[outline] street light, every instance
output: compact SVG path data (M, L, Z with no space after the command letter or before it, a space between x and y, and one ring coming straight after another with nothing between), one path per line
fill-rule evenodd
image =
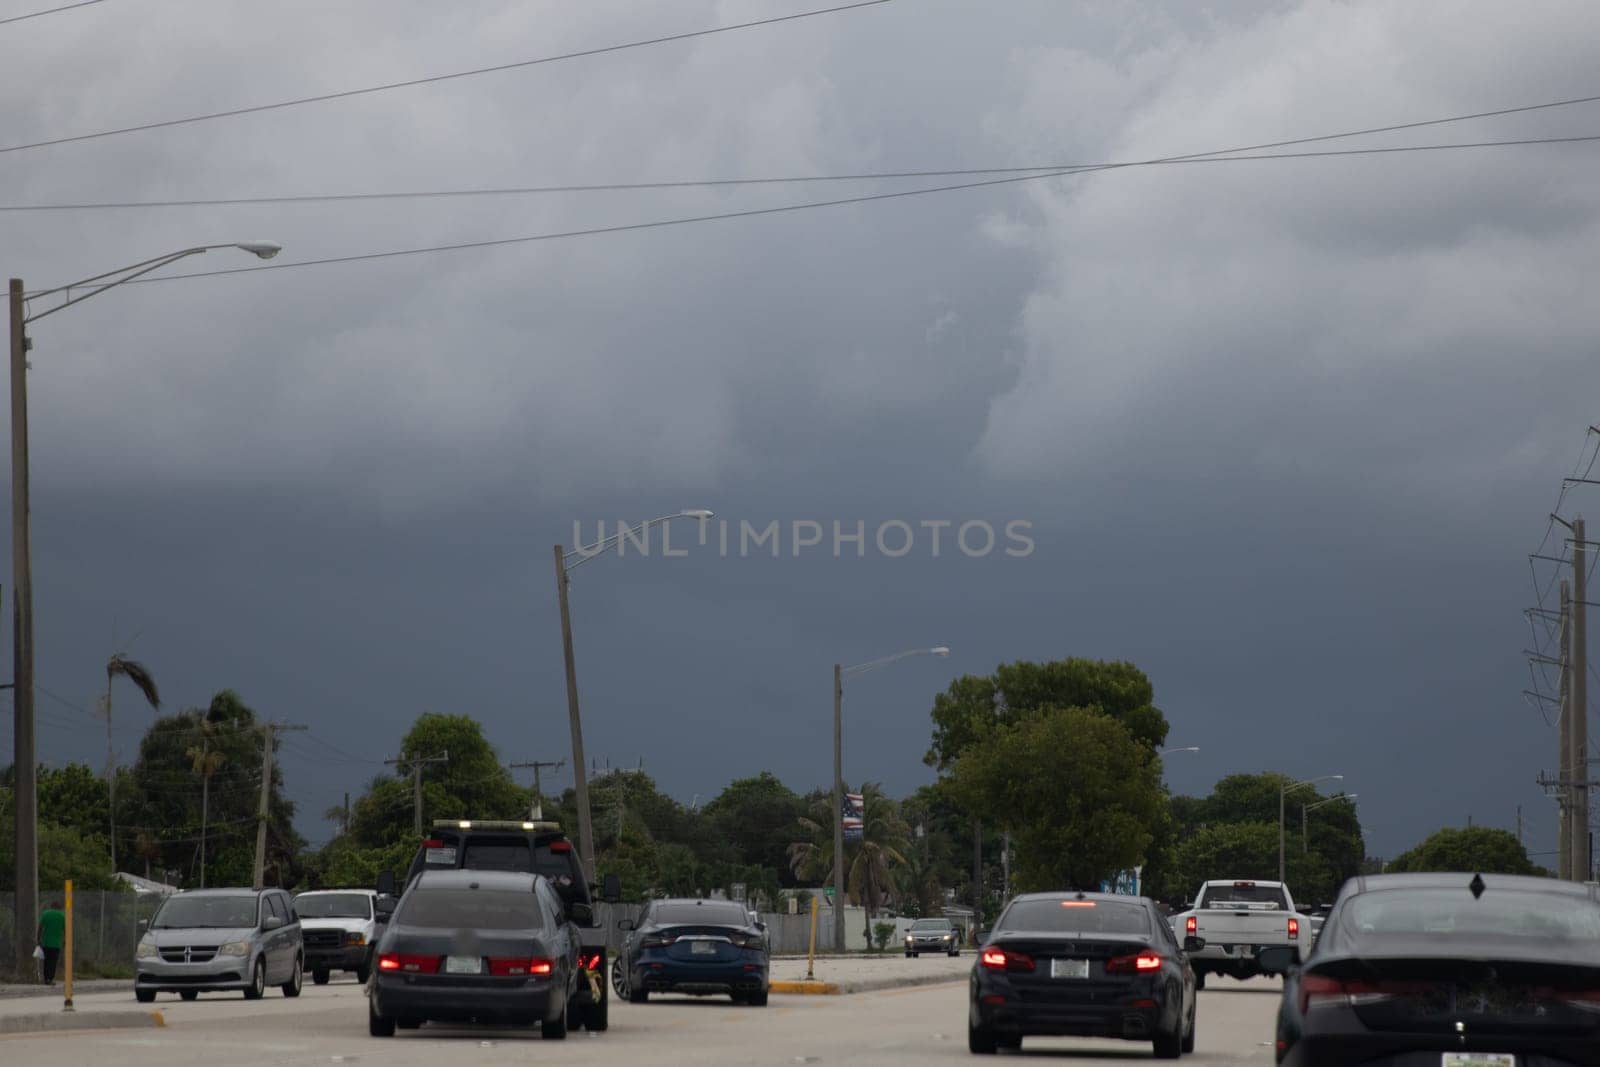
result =
M678 512L648 520L626 529L619 528L616 533L593 544L566 552L561 544L553 546L556 573L575 779L575 800L578 812L580 858L590 883L596 878L591 815L588 796L587 772L584 755L568 597L569 578L572 570L618 544L625 537L636 534L652 526L680 518L707 520L715 514L709 509L684 509Z
M1186 746L1177 748L1159 748L1155 751L1157 755L1164 755L1172 753L1199 752L1200 746Z
M14 668L12 681L14 713L14 808L16 856L16 931L30 931L36 926L38 910L37 797L34 728L34 672L29 511L29 477L26 375L31 339L27 336L26 325L184 258L219 248L237 248L268 259L277 254L282 246L271 242L246 242L189 248L88 278L64 286L28 293L21 279L13 278L9 281L13 578L14 592ZM26 936L15 937L18 974L29 972L33 966ZM29 302L60 295L59 304L29 314ZM74 296L73 289L88 290Z
M1350 793L1329 798L1310 805L1302 805L1302 824L1303 854L1308 853L1308 827L1307 812L1330 804L1357 799L1358 794Z
M1287 793L1296 789L1323 781L1336 780L1342 780L1344 776L1340 774L1334 774L1288 783L1280 788L1280 821L1279 848L1279 882L1285 882L1285 800Z
M923 655L947 656L951 650L946 645L904 651L874 660L851 666L834 665L833 704L834 768L833 802L834 864L833 938L835 951L842 953L844 949L844 928L842 913L845 892L844 847L842 819L843 805L842 752L842 680L846 677L855 677L877 668L908 657Z

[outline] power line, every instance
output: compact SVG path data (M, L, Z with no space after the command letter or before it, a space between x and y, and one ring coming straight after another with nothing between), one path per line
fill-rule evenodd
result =
M555 232L323 258L284 263L270 263L257 266L131 278L126 284L154 283L264 271L330 265L611 234L690 225L700 223L792 213L823 208L901 199L947 192L993 187L1087 172L1174 163L1181 160L1171 159L1100 166L921 188L777 206ZM1312 156L1369 154L1414 150L1416 149L1356 149L1303 154ZM1237 159L1281 157L1232 157L1228 159L1196 159L1195 162L1229 162ZM1600 134L1575 140L1600 141ZM1475 145L1434 146L1439 147L1479 147ZM97 287L84 286L86 292Z
M0 212L38 212L332 203L375 201L663 190L972 176L996 174L1029 174L1037 177L1144 166L1298 159L1591 142L1600 140L1599 134L1426 145L1393 146L1325 151L1243 155L1216 153L1207 156L1128 162L1065 163L1031 166L916 170L744 178L699 179L375 192L252 196L131 201L97 201L36 204L0 204ZM1360 133L1328 136L1353 137Z
M660 44L676 42L886 4L892 0L858 0L853 3L728 25L467 70L297 98L282 101L141 124L29 143L0 147L0 154L105 138L131 133L184 125L366 95L581 58L590 57Z
M105 0L78 0L80 1L52 8L14 16L0 18L0 26L86 7L105 2Z

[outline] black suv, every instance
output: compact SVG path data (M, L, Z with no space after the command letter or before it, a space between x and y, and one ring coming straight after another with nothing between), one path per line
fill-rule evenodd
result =
M558 895L568 918L579 928L582 941L581 965L584 975L574 996L574 1020L593 1032L607 1029L608 1001L605 935L594 912L595 899L576 849L557 823L546 821L437 820L409 866L403 886L397 887L393 872L384 872L377 885L379 914L393 914L400 894L413 885L422 871L462 869L522 872L542 875ZM602 882L601 898L608 904L620 900L619 879L609 874Z

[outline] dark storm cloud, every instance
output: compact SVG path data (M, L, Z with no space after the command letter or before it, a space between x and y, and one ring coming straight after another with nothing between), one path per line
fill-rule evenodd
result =
M1520 704L1527 551L1592 412L1596 196L1586 147L1411 158L1174 167L585 240L133 287L38 324L32 378L40 680L82 709L91 707L115 625L183 706L224 687L358 756L380 762L421 709L477 714L508 758L558 758L567 746L548 552L572 527L705 505L734 520L1032 519L1039 547L1028 559L944 557L598 560L573 587L589 751L647 768L684 799L765 766L802 789L828 780L828 666L939 643L956 651L863 677L847 692L847 774L906 790L923 781L929 697L955 674L1064 653L1130 658L1149 670L1174 726L1171 783L1191 792L1234 770L1341 771L1361 797L1374 848L1392 853L1443 822L1550 821L1532 781L1553 742ZM1595 12L1585 5L1257 3L1168 9L1040 2L905 4L458 83L1 157L0 203L619 181L1148 158L1591 93ZM28 47L0 71L8 144L795 11L780 3L369 3L207 4L167 19L115 3L10 28ZM7 272L50 285L193 243L272 237L287 246L279 262L704 214L874 191L856 185L4 216ZM286 759L313 837L319 812L378 769L302 739ZM1389 136L1394 143L1595 131L1590 110ZM100 757L92 720L44 699L44 758ZM247 266L243 255L214 251L185 268ZM117 726L125 756L145 721L132 711Z

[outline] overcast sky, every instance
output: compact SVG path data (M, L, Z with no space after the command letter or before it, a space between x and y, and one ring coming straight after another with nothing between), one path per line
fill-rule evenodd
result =
M360 202L0 214L0 268L36 290L194 244L271 238L286 269L129 286L36 324L30 374L35 605L41 760L104 762L104 731L90 715L118 647L150 665L174 711L230 686L266 717L311 725L283 754L303 833L326 839L322 810L362 786L423 709L477 716L507 760L570 758L550 546L596 526L705 506L731 525L672 529L686 555L594 559L572 578L576 650L589 754L645 769L685 802L766 768L801 790L831 779L830 666L938 644L952 655L903 661L846 684L846 776L905 792L925 782L930 699L954 677L1008 661L1073 655L1130 659L1148 672L1172 726L1168 781L1188 793L1241 770L1347 776L1375 853L1393 854L1443 824L1525 825L1531 852L1553 849L1555 811L1534 780L1555 763L1555 735L1526 703L1530 551L1596 417L1600 189L1594 144L1160 166L669 228L296 269L295 262L761 208L968 180L936 179ZM1598 94L1600 7L1583 0L1183 3L900 0L866 9L262 114L0 154L0 206L1011 167L1162 158ZM115 0L0 28L0 147L734 24L824 6L789 0L340 0ZM1320 149L1600 134L1599 104L1311 145ZM120 692L115 745L129 759L151 714ZM952 541L962 522L988 522L998 543L970 556ZM253 266L241 251L213 251L168 273ZM740 531L776 521L782 545L740 556ZM882 552L875 531L899 520L915 535L905 555ZM821 524L823 543L794 550L795 521ZM1010 521L1026 522L1031 552L1006 554ZM833 523L867 538L833 558ZM0 18L52 5L3 0Z

